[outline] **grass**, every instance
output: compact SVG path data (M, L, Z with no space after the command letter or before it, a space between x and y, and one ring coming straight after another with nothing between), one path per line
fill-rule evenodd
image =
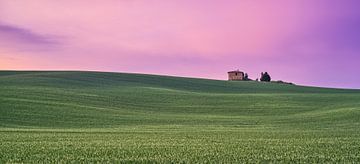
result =
M234 82L211 80L134 74L90 72L38 72L0 71L0 163L69 163L73 162L94 163L100 162L121 163L233 163L247 162L254 163L262 162L289 163L360 163L360 90L333 89L298 86L283 84L252 82Z

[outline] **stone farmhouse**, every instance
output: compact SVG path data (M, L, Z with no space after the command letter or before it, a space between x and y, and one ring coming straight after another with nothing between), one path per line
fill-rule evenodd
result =
M236 71L232 71L228 72L228 80L231 81L240 81L244 80L245 74L244 72L237 70Z

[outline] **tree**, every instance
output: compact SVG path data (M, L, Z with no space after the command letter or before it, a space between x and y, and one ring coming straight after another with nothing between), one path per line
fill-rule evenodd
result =
M270 76L267 72L263 73L262 71L260 81L269 82L271 81L271 77Z
M249 79L248 75L249 74L245 73L244 78L245 81L248 81Z

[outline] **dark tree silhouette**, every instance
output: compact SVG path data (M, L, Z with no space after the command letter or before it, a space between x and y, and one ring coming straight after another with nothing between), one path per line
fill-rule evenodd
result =
M260 81L269 82L271 81L271 77L270 76L267 72L263 73L262 71Z
M245 73L244 78L245 81L248 81L249 79L248 75L249 74Z

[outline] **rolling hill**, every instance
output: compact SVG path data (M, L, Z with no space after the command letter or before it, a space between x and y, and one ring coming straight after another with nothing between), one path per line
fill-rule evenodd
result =
M248 162L359 162L360 132L360 90L322 88L270 83L225 81L152 75L96 72L58 71L0 71L0 162L69 162L73 161L84 162L221 162L229 163Z

